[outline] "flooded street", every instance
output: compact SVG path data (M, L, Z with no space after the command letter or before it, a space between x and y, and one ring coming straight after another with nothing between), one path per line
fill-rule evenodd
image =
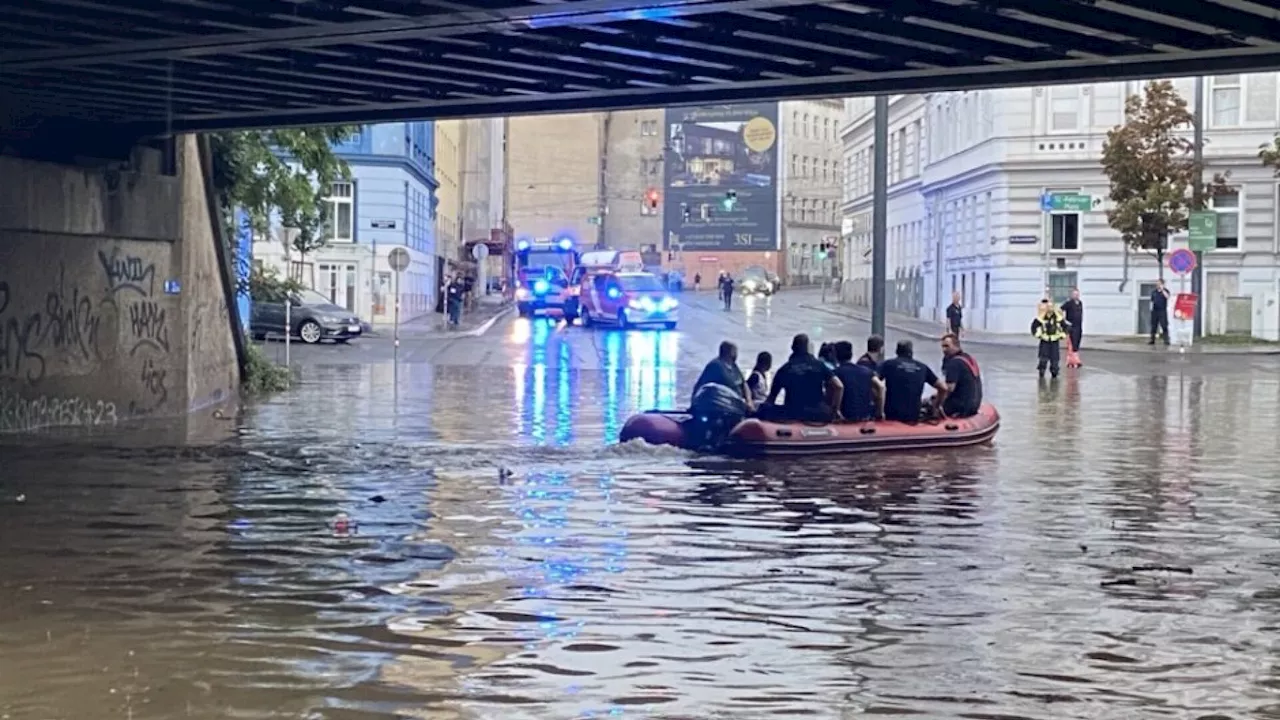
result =
M236 440L211 447L107 450L72 445L0 450L0 718L7 720L223 718L393 718L543 720L579 718L849 718L866 715L936 718L1280 718L1280 676L1272 648L1280 621L1280 501L1275 469L1280 403L1277 358L1152 357L1129 353L1094 353L1083 372L1038 385L1029 350L973 347L1005 424L993 447L929 454L758 463L696 458L674 450L612 444L624 419L638 409L679 406L719 339L741 339L743 366L762 348L781 360L792 332L808 331L819 341L851 336L860 346L867 327L807 312L781 297L728 315L690 303L679 333L598 331L511 319L479 338L407 342L396 366L375 338L349 347L294 348L304 381L298 389L246 411ZM938 349L920 341L916 356L937 366Z

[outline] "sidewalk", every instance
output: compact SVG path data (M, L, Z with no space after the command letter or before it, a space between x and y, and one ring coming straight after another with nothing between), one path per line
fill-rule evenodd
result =
M1085 334L1084 352L1109 352L1147 354L1177 353L1182 349L1176 346L1148 345L1144 339L1136 336L1091 336ZM937 340L943 333L941 324L887 312L885 328L921 339ZM1260 343L1220 345L1202 343L1186 348L1186 352L1216 355L1280 355L1280 343ZM967 329L962 338L965 342L984 345L1024 348L1035 348L1038 342L1028 334L1024 336L994 333ZM868 309L836 304L823 305L809 303L799 307L870 323L870 313Z
M401 338L439 336L475 337L482 335L513 308L513 304L497 296L488 296L479 299L472 310L464 312L458 328L449 328L446 313L429 312L411 319L402 321L399 326L399 334ZM392 337L396 331L393 323L378 323L373 325L368 335L374 337Z

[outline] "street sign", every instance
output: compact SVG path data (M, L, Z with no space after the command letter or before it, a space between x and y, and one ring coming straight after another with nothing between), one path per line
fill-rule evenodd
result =
M1041 197L1041 207L1043 212L1052 212L1056 211L1067 212L1088 212L1092 210L1092 196L1083 194L1045 193Z
M1192 293L1180 293L1175 297L1174 312L1174 318L1180 320L1190 320L1194 318L1199 295Z
M397 223L395 220L381 219L376 219L371 221L371 228L376 229L396 229Z
M601 216L592 216L587 218L588 224L593 225L601 225Z
M1191 250L1179 248L1170 253L1167 259L1167 264L1170 270L1179 275L1185 275L1190 273L1195 269L1197 264L1195 254Z
M473 258L478 261L484 260L489 254L489 248L484 243L477 243L473 248L471 253Z
M1204 211L1200 212L1192 212L1189 217L1188 236L1188 244L1191 250L1201 252L1215 250L1217 243L1217 226L1218 216L1215 211Z
M163 288L165 293L171 295L178 295L181 291L181 282L175 279L165 280Z
M404 248L396 247L388 254L388 262L391 268L397 273L402 272L409 267L411 259L409 253Z

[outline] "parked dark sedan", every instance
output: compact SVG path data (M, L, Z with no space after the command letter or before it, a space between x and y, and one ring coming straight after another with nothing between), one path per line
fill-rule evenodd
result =
M291 334L309 345L325 340L344 343L361 336L364 330L361 320L350 311L332 303L324 296L312 290L304 290L289 299ZM264 339L269 335L284 335L286 308L285 299L281 297L254 297L252 301L250 328L255 341Z

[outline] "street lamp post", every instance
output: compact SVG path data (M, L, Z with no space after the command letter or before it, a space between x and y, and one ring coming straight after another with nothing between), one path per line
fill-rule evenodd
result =
M875 98L874 114L873 161L872 270L871 300L872 304L871 333L883 336L885 332L886 311L885 302L887 235L887 156L888 134L888 96L880 95Z
M1204 174L1203 159L1204 137L1203 133L1205 100L1204 95L1204 77L1196 76L1194 84L1193 112L1194 116L1194 134L1193 138L1195 171L1192 208L1196 211L1203 211L1205 202L1203 188ZM1196 263L1191 275L1191 292L1197 295L1192 330L1192 337L1198 339L1202 337L1203 329L1203 319L1202 310L1204 306L1203 298L1198 297L1202 294L1203 274L1203 252L1195 250Z

